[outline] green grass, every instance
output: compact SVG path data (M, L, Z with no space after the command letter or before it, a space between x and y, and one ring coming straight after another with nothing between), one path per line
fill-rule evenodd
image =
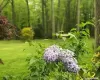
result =
M54 41L56 40L34 40L33 42L35 46L29 46L29 45L28 43L24 43L20 41L0 41L0 58L3 60L4 64L5 65L1 65L0 63L0 80L2 80L2 77L9 74L10 75L14 75L24 77L29 72L28 69L28 65L26 59L31 53L35 54L35 49L36 51L37 47L36 45L39 43L43 43L46 47L54 43L59 43L63 41L58 40ZM86 54L85 56L84 54L84 58L82 55L82 61L83 59L84 63L90 63L91 57L92 59L93 54ZM88 40L85 42L89 45L88 46L91 50L92 53L93 51L92 46L93 40L91 39L92 40Z
M23 49L27 47L27 45L18 41L0 41L0 58L3 60L4 64L5 65L0 65L0 79L1 80L1 76L2 77L8 74L12 75L16 75L14 74L18 75L27 73L27 64L25 60L27 56L27 52L23 51Z
M1 65L0 63L0 80L1 80L2 77L9 74L10 75L14 75L18 76L22 75L22 77L28 73L28 68L26 59L28 56L29 55L32 53L35 54L35 49L36 49L35 45L33 48L33 46L29 46L29 45L28 43L24 43L20 41L0 41L0 58L3 60L4 64L5 65ZM46 45L47 46L53 43L55 41L53 40L35 40L32 42L36 45L38 43L42 43Z

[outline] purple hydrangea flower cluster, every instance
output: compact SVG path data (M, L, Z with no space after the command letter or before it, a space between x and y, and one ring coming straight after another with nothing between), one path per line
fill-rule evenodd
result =
M44 59L48 62L54 62L58 60L62 61L67 71L77 73L80 69L78 65L77 66L77 61L74 57L74 52L71 51L67 49L68 50L65 50L56 45L53 45L51 46L46 49L45 50L44 55Z
M74 52L73 52L69 50L62 50L60 54L59 55L60 60L63 62L66 69L67 70L70 72L72 72L77 73L80 69L78 65L77 66L77 61L74 57Z
M58 58L60 51L60 47L56 45L53 45L51 46L46 49L45 50L44 55L44 59L48 62L53 62L57 60L58 60Z
M60 54L59 55L60 60L63 62L66 69L67 70L70 72L72 72L77 73L80 69L78 65L77 66L77 61L74 57L74 52L73 52L69 50L62 50Z
M68 57L73 57L74 56L74 52L71 51L67 49L66 51L66 49L62 49L59 55L59 57L60 59Z

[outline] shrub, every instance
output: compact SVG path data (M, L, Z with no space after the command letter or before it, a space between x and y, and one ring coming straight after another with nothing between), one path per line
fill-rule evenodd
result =
M79 24L79 26L80 30L78 32L77 28L72 28L68 34L64 34L60 32L61 33L59 33L55 35L59 38L62 38L63 39L65 43L64 44L60 44L62 47L67 49L71 50L76 53L75 55L77 58L78 60L79 56L80 55L84 55L82 54L88 53L86 54L90 53L90 50L87 46L86 39L90 38L90 33L88 27L85 26L91 24L89 25L94 25L90 22L85 22L87 23L83 23Z
M7 39L7 40L10 39L14 38L16 36L15 33L16 27L13 25L9 23L8 19L4 16L0 16L0 40Z
M29 41L33 39L34 33L30 27L26 27L22 29L21 32L21 36L22 40Z
M39 27L34 27L34 34L35 32L34 38L39 38L37 39L42 38L43 38L44 34L43 35L44 31L43 29L40 25Z
M64 68L69 65L64 66L66 65L63 65L68 62L63 63L63 60L65 61L67 61L63 59L62 62L60 59L62 59L63 53L60 55L59 55L59 59L57 61L58 56L57 58L56 56L58 55L57 53L61 54L58 52L60 52L59 47L55 45L53 45L47 48L46 47L46 50L44 44L39 44L34 46L37 47L36 51L36 55L32 56L31 54L31 56L27 58L27 60L29 63L29 68L30 72L28 76L25 77L25 80L74 80L74 76L78 74L75 72L74 74L72 70L71 72ZM70 56L70 52L67 56ZM55 57L56 57L56 59L54 59ZM44 52L44 48L45 50ZM70 68L71 70L71 67Z

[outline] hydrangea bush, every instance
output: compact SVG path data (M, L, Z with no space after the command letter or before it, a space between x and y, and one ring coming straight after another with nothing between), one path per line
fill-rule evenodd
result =
M79 70L80 69L77 63L77 61L74 57L74 52L73 52L69 50L65 50L56 45L54 45L50 46L48 49L47 47L44 53L44 57L45 61L50 62L55 62L53 61L57 62L55 61L60 61L64 64L65 68L67 71L77 73Z
M37 47L36 52L35 50L36 55L35 56L31 56L31 57L27 59L29 63L29 69L30 73L29 74L25 79L26 80L86 80L88 78L94 78L95 76L95 72L94 74L92 70L92 73L91 70L86 70L91 67L86 66L88 65L84 66L80 65L79 67L78 62L74 52L68 49L64 49L56 45L52 45L47 48L45 48L47 47L43 45L45 44L37 44L33 47ZM85 67L87 68L84 68Z
M26 80L28 79L29 80L67 80L71 79L73 80L74 77L72 76L77 74L79 70L79 65L78 67L77 61L74 57L74 52L73 52L69 50L62 49L62 48L56 45L49 46L48 48L43 47L43 45L39 45L41 44L38 45L34 47L38 47L38 49L36 51L36 56L31 57L33 56L30 57L32 58L27 59L29 62L29 68L30 72L29 76L26 77Z

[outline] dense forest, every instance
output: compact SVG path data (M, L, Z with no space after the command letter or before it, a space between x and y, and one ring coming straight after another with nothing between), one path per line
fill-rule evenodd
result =
M93 4L94 6L94 4L93 0L87 0L89 1L83 0L51 0L19 0L1 0L0 3L0 15L5 16L7 17L8 21L14 25L20 30L25 27L32 27L32 28L35 32L36 37L41 38L50 38L52 37L52 33L54 34L59 32L60 31L64 31L64 33L68 33L71 29L71 28L75 28L79 26L76 24L84 23L88 21L93 22L94 20L94 9L95 11ZM91 27L91 25L88 25L89 30L90 28L91 36L94 37L94 27Z

